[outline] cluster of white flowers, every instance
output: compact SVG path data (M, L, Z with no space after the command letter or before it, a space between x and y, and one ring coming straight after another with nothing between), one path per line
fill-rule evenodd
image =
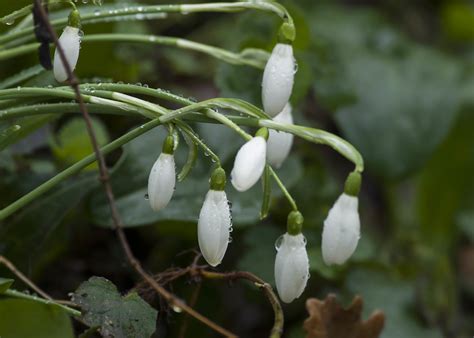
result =
M331 209L325 221L322 236L322 255L326 264L342 264L354 253L360 234L360 224L358 212L358 194L360 186L360 174L355 172L347 178L345 190ZM203 256L210 265L215 267L221 263L230 241L230 233L232 229L231 212L225 191L226 175L224 170L219 167L213 171L210 182L210 189L206 195L198 218L198 243ZM287 232L279 238L276 245L277 251L274 268L276 287L281 300L288 303L299 297L305 289L309 276L309 261L306 249L306 240L302 232L303 216L297 211L293 211L288 215ZM260 128L257 133L240 148L236 155L231 175L231 182L235 189L241 192L246 191L256 184L262 175L267 162L273 166L280 167L289 154L293 141L293 134ZM292 92L295 62L291 45L285 44L277 44L265 68L262 85L262 99L265 112L278 122L289 124L293 124L292 107L288 101ZM148 195L151 206L156 212L167 206L171 199L175 188L175 163L173 155L173 138L168 136L164 144L162 153L152 168L148 183Z
M322 256L325 264L344 264L355 251L360 235L360 223L358 211L358 196L361 178L359 173L355 172L348 176L344 192L337 200L325 220L322 235ZM225 192L226 176L223 168L219 167L213 171L210 182L210 189L206 195L198 218L198 243L203 256L210 265L215 267L221 263L229 244L232 227L231 209ZM282 165L291 150L293 139L292 134L262 128L240 148L236 155L231 175L231 182L235 189L241 192L246 191L256 184L264 172L266 162L278 168ZM288 215L287 232L278 239L276 247L277 251L274 268L276 287L282 301L290 303L303 293L309 278L309 261L306 249L306 240L302 232L303 216L297 211L293 211ZM262 84L262 102L265 113L278 123L293 124L292 109L289 100L292 92L296 67L292 45L288 43L278 43L274 48L264 70ZM174 154L174 138L168 135L164 143L162 152L152 167L148 182L148 197L152 210L159 211L166 207L172 198L175 189L176 177ZM78 61L81 37L79 13L74 9L69 17L69 21L58 41L62 48L69 67L74 70ZM68 72L57 49L54 58L54 75L57 81L62 82L68 80Z
M355 251L360 235L360 223L358 211L358 195L360 187L360 173L351 173L347 179L345 191L339 198L331 209L325 221L322 236L322 253L324 262L329 265L334 264L343 264ZM309 262L306 250L306 241L301 232L302 220L302 214L291 212L288 221L288 232L278 240L275 264L275 277L277 289L282 301L290 302L299 297L302 293L309 277ZM293 55L293 50L291 44L279 43L275 46L265 68L262 83L262 99L265 112L277 122L292 124L291 106L288 102L292 92L296 65ZM279 167L290 153L294 135L271 130L267 143L266 156L268 162L272 165ZM260 145L261 153L266 150ZM256 170L248 169L256 175ZM247 148L246 152L251 152ZM252 155L247 155L249 159Z

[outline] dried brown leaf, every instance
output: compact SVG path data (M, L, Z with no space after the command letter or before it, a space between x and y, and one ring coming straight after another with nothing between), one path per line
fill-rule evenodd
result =
M357 295L349 307L345 309L337 302L335 294L329 294L324 301L314 298L307 299L306 306L310 317L306 319L303 326L307 334L306 338L378 338L383 328L385 319L383 312L377 310L365 321L362 320L363 299Z

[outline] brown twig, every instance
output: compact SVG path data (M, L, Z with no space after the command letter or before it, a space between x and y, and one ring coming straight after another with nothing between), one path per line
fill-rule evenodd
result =
M22 281L31 289L35 292L40 295L44 298L49 300L53 300L48 294L41 289L32 281L27 277L20 271L19 271L13 263L5 257L0 255L0 264L2 264L7 267L10 271Z
M214 272L201 269L197 271L202 277L210 279L225 279L229 280L242 279L248 280L254 283L254 285L263 290L264 294L268 299L273 309L274 313L274 324L270 334L270 338L280 338L282 333L283 333L284 319L283 311L281 307L280 303L270 284L267 283L263 280L251 273L246 271L237 271L225 273Z
M279 301L270 284L253 274L247 271L217 272L207 270L208 266L206 265L198 265L198 259L202 256L198 254L189 266L182 268L176 267L165 271L154 276L155 280L160 282L160 284L165 285L183 276L188 275L199 282L203 278L221 280L233 280L242 279L250 281L256 286L262 290L272 306L274 314L274 323L269 338L280 338L283 332L284 320L283 310L282 309ZM142 281L133 289L137 290L140 294L145 294L149 291Z
M104 157L99 148L95 134L92 125L91 119L81 94L78 80L71 68L66 58L64 51L58 41L58 37L50 22L47 14L40 0L35 0L39 8L38 12L43 22L47 28L54 42L69 79L69 84L74 91L81 112L85 121L87 129L99 166L100 178L105 190L108 203L111 211L111 215L114 226L116 232L129 263L142 278L161 296L172 306L178 307L204 324L223 335L227 337L236 337L236 335L223 328L209 319L197 312L165 289L154 280L152 276L145 272L139 261L137 260L132 251L124 232L122 228L122 223L115 203L115 199L109 179L108 171Z

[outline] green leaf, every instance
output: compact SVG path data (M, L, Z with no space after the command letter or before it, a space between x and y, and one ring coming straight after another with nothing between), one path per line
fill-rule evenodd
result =
M197 144L185 133L183 132L181 133L188 147L188 154L186 162L183 166L180 172L177 176L179 182L183 181L188 175L194 166L196 162L198 155L198 148Z
M446 136L450 129L460 106L460 94L463 83L463 65L456 60L437 51L406 40L397 32L384 22L384 18L374 12L367 10L347 10L340 7L320 7L313 12L312 28L314 40L325 46L326 55L319 56L336 62L334 66L335 74L319 77L315 82L315 90L318 96L329 94L335 97L349 97L353 94L354 100L343 100L337 108L335 118L343 133L361 152L367 163L368 168L384 178L397 178L408 174L420 168ZM334 78L340 83L345 84L341 91L334 87ZM323 75L326 69L320 69Z
M462 114L446 140L435 154L420 176L418 187L417 206L420 225L419 240L438 251L442 249L446 250L450 248L456 238L456 218L459 213L474 210L470 197L474 188L474 141L472 137L472 126L474 122L472 111L467 111Z
M61 252L67 245L68 232L71 231L70 227L61 227L61 222L68 212L77 207L87 193L99 183L95 176L84 176L77 179L68 180L46 196L35 201L0 225L0 236L2 240L0 246L0 253L10 258L17 266L21 270L36 272L41 266Z
M93 149L84 120L81 118L72 118L57 132L56 136L50 139L50 145L57 160L64 165L74 164L86 156L93 152ZM109 137L105 125L99 120L95 118L92 118L92 124L96 137L97 142L99 146L106 145L109 141ZM97 169L97 162L86 167L86 170L90 170Z
M157 315L157 311L154 309L134 292L130 293L123 297L119 293L114 284L104 278L98 277L91 277L89 280L81 284L72 297L73 301L80 306L83 312L83 319L86 324L92 327L100 327L101 336L108 337L141 338L150 337L155 331Z
M0 277L0 294L4 293L7 289L8 290L13 283L14 281L13 279L9 279L3 278Z
M54 306L42 304L34 301L20 299L0 298L0 337L5 338L25 338L29 337L40 338L73 338L74 335L71 321L66 313Z
M414 306L414 294L413 281L399 279L391 276L381 271L365 269L358 269L351 272L348 277L348 289L353 294L360 294L364 301L364 316L369 316L374 310L379 309L383 311L387 320L381 338L396 338L405 337L428 338L441 338L442 334L438 330L424 327L417 319L409 308Z
M238 263L238 269L245 271L249 271L255 274L267 282L274 284L274 270L273 263L276 255L275 244L276 240L286 231L284 223L280 229L266 224L260 224L245 231L243 242L244 248L243 253Z
M166 134L163 128L156 128L127 144L124 148L124 153L111 176L111 180L116 198L116 203L120 214L126 227L141 226L167 220L196 222L206 194L209 188L208 179L213 163L205 157L205 161L201 158L197 162L191 174L183 182L179 182L176 186L176 190L170 203L167 207L159 212L154 212L145 197L147 193L147 183L149 172L161 151L161 146ZM257 184L249 191L245 193L237 193L229 183L226 188L229 200L232 204L233 223L237 225L247 225L258 222L261 202L261 187ZM231 131L215 125L217 134L213 136L210 129L208 133L202 135L206 142L223 160L227 159L230 166L236 148L243 144L242 140L236 139ZM102 194L93 194L90 202L91 212L94 222L101 226L111 227L110 210L108 204ZM297 183L302 171L301 164L298 159L291 156L279 171L283 181L289 187ZM176 162L178 166L186 161L187 153L185 147L179 147L175 153ZM275 196L282 195L275 190ZM236 140L232 145L229 140ZM226 148L227 144L231 150ZM220 141L221 145L217 145Z

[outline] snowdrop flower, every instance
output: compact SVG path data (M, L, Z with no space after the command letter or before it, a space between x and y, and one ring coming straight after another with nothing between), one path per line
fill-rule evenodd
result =
M70 15L68 24L59 38L58 41L64 52L67 62L72 72L75 68L78 60L81 40L81 33L79 28L80 24L79 12L77 10L73 10ZM62 61L59 51L56 49L54 57L53 73L58 82L64 82L69 78L65 67Z
M173 154L174 150L174 141L172 136L168 136L164 143L162 152L153 166L150 173L148 181L148 196L151 207L153 210L158 211L164 209L170 201L174 193L176 180L175 163Z
M267 147L266 138L268 138L268 130L265 128L261 128L254 137L243 145L239 150L236 156L233 169L231 173L231 181L236 190L241 191L245 191L251 188L259 179L264 171Z
M309 278L309 261L306 249L306 240L304 236L301 232L301 227L303 218L299 212L294 211L288 216L289 223L288 228L288 232L279 238L276 245L277 252L274 271L277 290L281 300L286 303L290 303L302 294ZM294 218L301 223L296 226L300 229L296 230L290 226L290 219Z
M360 221L358 211L358 194L360 189L361 177L359 173L354 172L349 175L346 184L344 193L338 198L334 205L330 210L328 215L325 221L322 236L322 253L324 262L328 265L335 264L344 264L354 252L357 246L360 235Z
M295 61L293 55L293 49L290 44L282 43L278 43L274 48L270 57L265 67L262 82L262 98L264 110L269 116L274 117L282 111L288 102L292 92L295 70Z
M204 258L210 265L215 267L221 263L229 243L230 233L232 227L230 206L224 189L226 181L226 175L224 170L219 167L213 173L211 177L210 188L206 196L200 212L198 223L198 238L199 246Z
M269 132L269 137L267 143L267 161L273 166L279 168L288 156L292 146L293 142L293 134L289 133L271 130ZM293 124L292 109L290 103L287 103L285 107L282 112L277 115L273 120L279 122L287 124Z

